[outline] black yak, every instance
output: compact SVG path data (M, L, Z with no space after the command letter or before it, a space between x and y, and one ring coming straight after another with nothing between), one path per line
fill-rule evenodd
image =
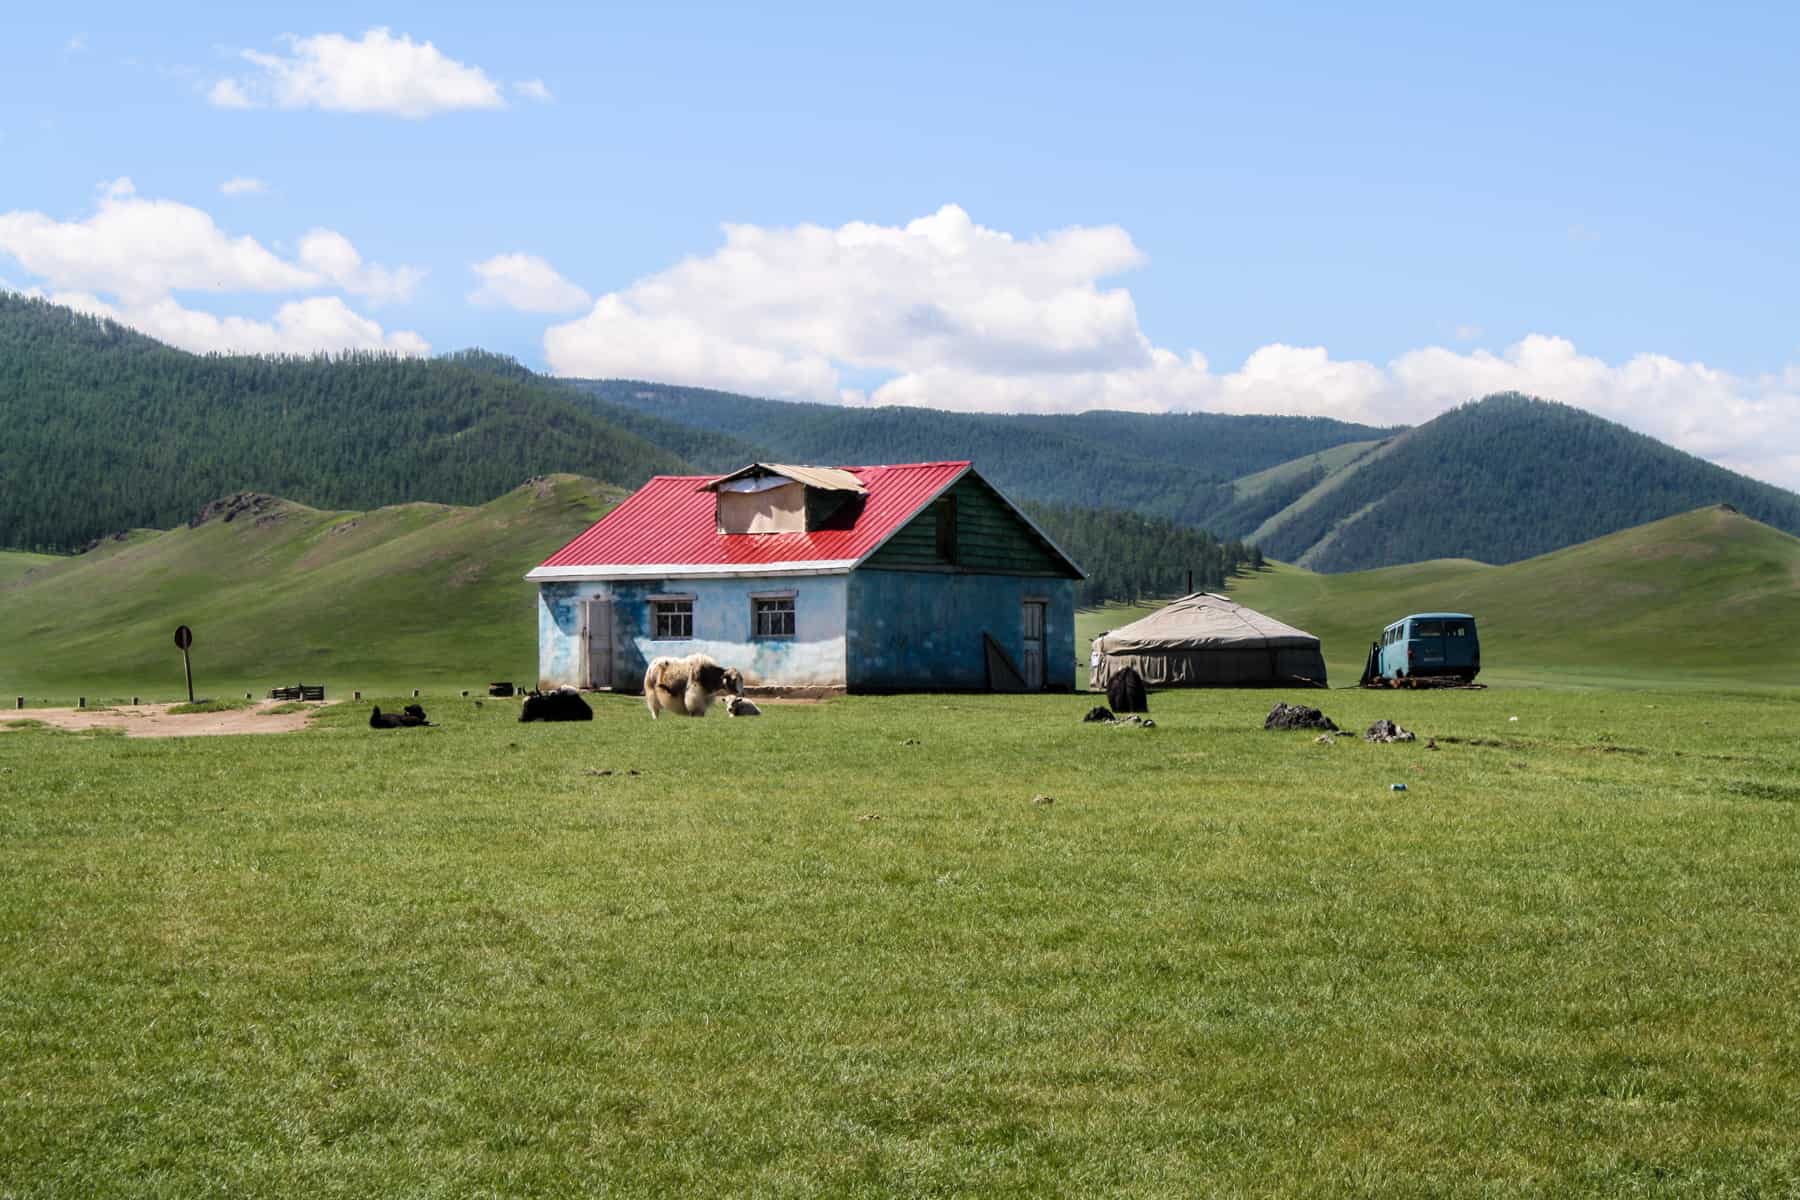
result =
M1147 691L1143 679L1135 668L1126 666L1113 675L1107 686L1108 703L1114 714L1148 713Z
M520 722L547 721L591 721L593 717L592 709L576 690L567 687L548 692L533 692L525 697L519 718Z
M376 729L387 729L426 726L431 725L422 707L416 704L411 704L406 706L402 713L383 713L379 706L374 706L369 722L370 727Z

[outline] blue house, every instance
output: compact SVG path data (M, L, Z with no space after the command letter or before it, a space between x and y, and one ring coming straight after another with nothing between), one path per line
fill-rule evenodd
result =
M1047 536L964 461L842 468L754 464L725 476L657 476L526 576L539 585L539 688L567 685L636 691L651 658L701 652L741 671L749 688L814 691L953 690L1073 690L1075 680L1074 585L1083 573Z

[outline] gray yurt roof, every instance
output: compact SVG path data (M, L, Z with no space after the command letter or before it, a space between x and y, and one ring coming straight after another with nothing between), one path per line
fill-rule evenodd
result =
M1301 647L1318 648L1320 639L1220 595L1202 592L1182 597L1142 619L1107 633L1097 641L1102 653L1126 655L1172 651Z

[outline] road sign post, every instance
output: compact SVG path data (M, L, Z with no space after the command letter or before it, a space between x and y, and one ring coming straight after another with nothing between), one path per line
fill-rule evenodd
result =
M174 636L175 645L183 652L184 668L188 700L189 705L194 702L191 667L189 652L192 642L192 632L186 624L178 626Z

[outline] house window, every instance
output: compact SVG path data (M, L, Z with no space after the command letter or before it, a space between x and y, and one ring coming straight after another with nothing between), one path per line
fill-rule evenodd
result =
M659 598L652 601L654 633L656 640L692 639L693 635L693 598Z
M752 597L752 623L753 637L761 639L795 637L795 598L793 594Z

